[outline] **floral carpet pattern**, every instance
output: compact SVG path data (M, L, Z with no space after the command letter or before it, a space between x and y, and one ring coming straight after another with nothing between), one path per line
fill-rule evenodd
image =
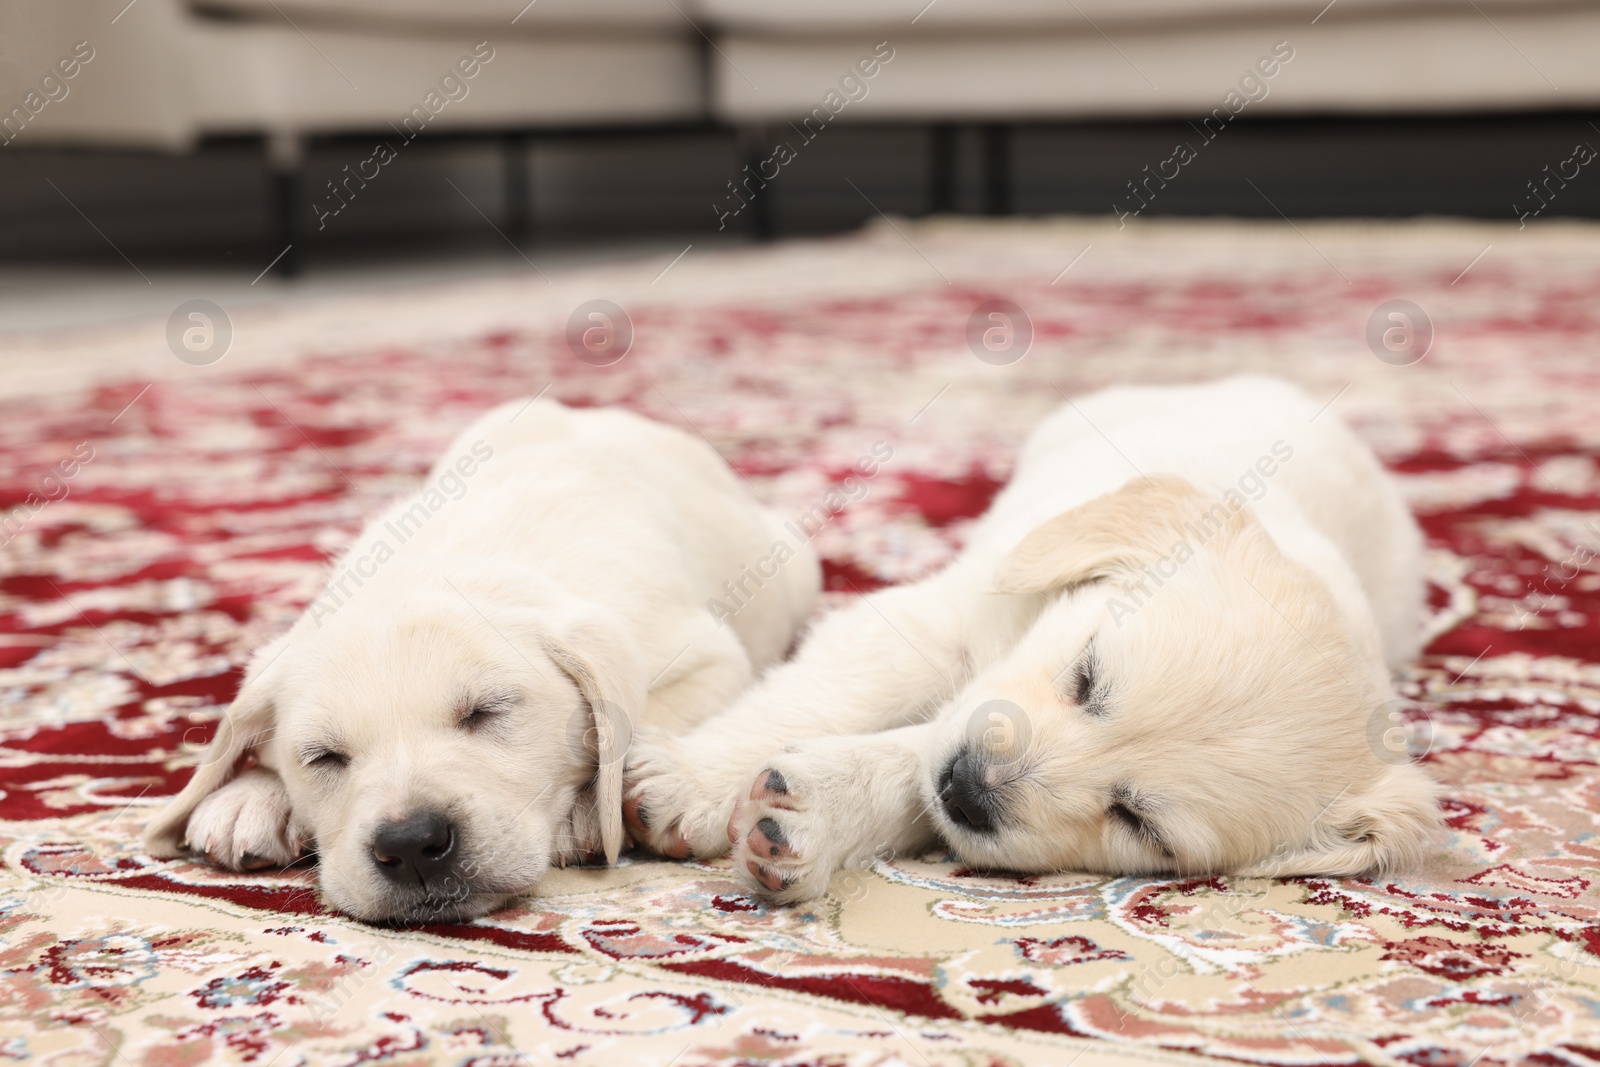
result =
M666 259L364 299L321 310L239 312L233 356L212 367L166 366L162 321L15 344L64 353L139 344L164 365L91 388L0 403L0 928L0 1059L53 1064L723 1064L1247 1063L1252 1064L1592 1064L1600 1060L1600 235L1583 227L1146 225L895 223L836 240L694 254L652 283ZM838 875L828 897L804 908L770 908L744 894L724 863L627 859L615 869L555 871L535 894L473 924L398 929L363 926L323 908L311 867L244 875L140 853L142 822L187 776L254 648L286 628L365 515L412 485L455 431L491 404L541 391L573 404L620 404L704 434L776 508L806 511L880 440L894 455L820 534L830 602L940 567L1005 478L1021 438L1062 396L1118 381L1185 381L1247 368L1297 379L1372 442L1399 478L1429 537L1432 617L1427 653L1401 677L1407 709L1389 725L1443 784L1446 825L1422 867L1382 879L1115 879L986 875L929 854ZM625 306L635 335L627 356L603 368L573 356L566 318L595 297ZM1389 299L1412 300L1433 324L1426 357L1405 367L1368 349L1368 319ZM973 309L1001 298L1027 312L1032 344L1012 362L977 358L967 339Z

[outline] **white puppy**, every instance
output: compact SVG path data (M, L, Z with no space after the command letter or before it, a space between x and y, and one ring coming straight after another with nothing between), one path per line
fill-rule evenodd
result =
M154 855L176 856L185 842L231 868L288 864L309 848L319 856L321 885L333 905L360 919L442 920L472 917L533 886L551 863L615 857L624 840L620 811L622 759L634 721L680 732L729 703L761 668L785 654L820 585L818 564L803 548L763 590L762 601L721 626L706 603L781 536L780 519L760 507L707 443L620 411L578 411L548 401L504 404L464 431L434 468L424 490L369 524L335 570L328 586L286 636L261 649L192 781L149 826L145 844Z
M1420 533L1375 458L1333 415L1284 382L1243 377L1191 387L1110 389L1065 405L1034 432L1013 477L953 564L927 580L873 594L821 621L793 661L776 668L731 707L683 737L641 732L629 763L625 811L634 834L658 850L714 855L734 846L735 868L759 891L786 902L824 894L834 871L884 852L922 849L941 837L968 863L1006 870L1353 875L1414 862L1438 819L1434 784L1394 747L1395 710L1388 672L1417 654L1423 607Z

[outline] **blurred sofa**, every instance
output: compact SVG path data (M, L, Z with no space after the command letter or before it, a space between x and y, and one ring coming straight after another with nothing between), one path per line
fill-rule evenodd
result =
M79 101L28 132L28 142L185 150L207 135L262 135L281 153L293 153L296 139L324 134L386 132L420 105L429 111L428 133L701 120L707 111L698 36L683 16L661 0L536 0L523 10L506 0L169 0L19 0L0 9L0 33L21 46L6 49L0 67L0 105L9 108L77 41L87 40L97 53L80 78ZM487 41L482 77L465 78L456 65Z
M806 112L871 43L886 40L896 49L892 67L849 112L849 119L1019 121L1126 118L1196 118L1210 112L1273 44L1285 41L1296 57L1252 108L1279 113L1398 113L1535 109L1592 105L1600 100L1600 4L1551 0L1125 0L808 0L699 0L698 7L715 32L723 61L710 64L712 111L727 122L785 121Z
M1583 0L812 0L391 0L12 0L0 10L0 152L49 145L186 151L208 136L259 137L277 174L276 215L284 245L293 242L292 184L308 138L345 134L411 137L453 134L506 137L507 210L526 204L526 138L576 131L723 127L739 134L751 172L769 166L780 138L805 138L832 121L928 124L933 208L953 206L953 141L958 123L982 126L987 207L1002 213L1009 203L1008 131L1014 123L1186 118L1201 130L1240 114L1403 114L1594 107L1600 98L1600 2ZM768 208L764 199L750 215L759 233Z
M885 41L894 57L861 98L836 115L841 121L1052 121L1105 118L1194 117L1208 113L1276 42L1285 41L1296 58L1253 107L1262 112L1360 113L1538 109L1600 103L1600 4L1588 0L824 0L415 0L16 0L0 8L0 106L11 111L76 41L87 41L96 53L75 88L80 99L27 130L28 142L183 149L210 135L256 134L285 147L298 137L387 130L415 109L473 46L485 41L494 54L487 71L433 116L429 131L544 129L714 121L734 125L789 122L811 114L860 58Z
M319 216L337 212L342 192L331 183L307 197L298 180L309 139L335 135L373 135L382 147L363 164L377 168L416 138L451 134L504 137L506 228L516 235L529 229L527 135L532 131L647 128L704 123L708 112L701 38L684 14L660 0L388 0L11 0L0 12L0 151L56 146L184 152L207 137L259 137L272 171L268 208L280 270L293 273L308 201ZM372 171L341 176L357 188Z
M1600 98L1600 4L1588 0L864 0L698 0L697 7L718 45L708 67L711 112L719 121L750 131L750 143L810 134L806 116L822 121L925 123L932 127L929 179L931 210L953 210L956 123L978 124L982 134L983 198L987 213L1007 214L1012 198L1010 131L1014 124L1074 121L1187 119L1207 138L1238 114L1358 115L1537 110L1592 107ZM758 232L770 231L769 207L757 200L752 218ZM759 148L747 154L752 170L764 161ZM869 78L859 74L863 61L880 68ZM873 50L880 44L893 56L886 64Z

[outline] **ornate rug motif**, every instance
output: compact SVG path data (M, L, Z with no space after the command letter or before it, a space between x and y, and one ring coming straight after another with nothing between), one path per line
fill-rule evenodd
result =
M1244 226L900 224L840 240L690 257L663 289L642 284L660 265L597 268L549 286L534 276L305 312L285 326L242 315L238 340L272 359L176 374L0 405L0 753L0 1059L56 1064L771 1064L1218 1062L1262 1064L1591 1064L1600 1059L1600 466L1600 234L1580 228L1305 227L1301 233ZM1006 476L1019 441L1062 396L1115 381L1180 381L1246 368L1298 379L1373 442L1400 479L1429 536L1433 619L1428 653L1401 679L1409 710L1393 725L1445 787L1446 828L1422 868L1382 880L1118 879L989 876L928 855L838 875L828 897L806 908L768 908L744 894L724 864L629 860L616 869L554 872L537 894L471 925L369 928L324 910L308 867L245 876L140 854L142 821L187 775L256 646L285 629L363 517L409 487L456 430L489 405L544 389L570 404L620 404L705 434L778 509L805 513L880 440L894 455L819 535L831 600L923 574L947 561ZM566 313L597 295L622 302L634 322L634 348L614 366L591 367L566 347ZM1437 334L1426 359L1402 368L1375 359L1363 339L1372 309L1396 297L1426 308ZM1014 300L1031 318L1032 349L1010 366L980 362L968 348L968 315L989 299ZM414 304L434 323L410 340L348 344L365 322L379 335ZM330 347L314 323L341 312L345 341ZM162 323L139 324L159 350ZM102 334L61 345L112 345Z

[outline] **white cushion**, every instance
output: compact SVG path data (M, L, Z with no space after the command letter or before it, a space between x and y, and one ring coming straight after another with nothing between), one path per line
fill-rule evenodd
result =
M426 119L426 132L457 129L663 121L702 117L703 97L698 50L676 37L609 38L598 35L495 37L493 56L472 79L461 79L455 65L472 52L476 38L470 35L388 35L304 26L301 33L286 25L206 21L192 28L189 52L197 125L201 133L386 131L400 125L432 93L448 98L440 84L447 74L455 78L451 91L459 95Z
M1217 25L1126 28L1110 41L1096 31L923 33L888 37L895 56L865 85L867 96L838 109L837 121L954 118L1012 120L1120 117L1201 119L1220 105L1251 66L1279 40L1289 40L1297 55L1266 83L1267 96L1245 107L1249 114L1532 109L1600 104L1600 9L1495 13L1492 23L1469 5L1446 11L1389 17L1325 19L1312 28L1301 10L1295 19L1228 22ZM812 113L858 60L872 52L876 36L857 32L787 36L751 31L725 35L711 59L714 113L732 122L787 121Z
M319 25L341 23L352 28L371 26L386 28L402 25L427 26L479 26L498 31L498 35L543 27L580 26L625 32L646 28L695 33L685 17L664 0L538 0L530 5L528 0L269 0L188 0L196 11L221 11L254 16L281 24L287 19Z
M180 149L189 143L188 84L183 76L182 13L167 0L137 3L111 27L128 0L55 0L43 5L0 2L0 39L5 45L0 61L0 100L9 113L46 73L58 73L58 64L81 40L92 55L65 84L67 96L58 103L51 103L19 134L13 152L55 144L108 147Z
M1070 0L898 0L735 0L698 0L697 11L718 27L750 31L804 33L822 30L872 29L906 36L907 32L958 27L991 33L1026 27L1089 29L1091 22L1099 27L1156 22L1191 26L1242 18L1282 17L1306 28L1327 0ZM1395 9L1394 0L1339 0L1326 17L1339 20L1356 13L1368 14ZM1408 9L1471 10L1462 0L1409 0ZM1527 0L1475 0L1481 8L1525 11L1541 4ZM1544 7L1570 6L1555 0L1544 0Z

